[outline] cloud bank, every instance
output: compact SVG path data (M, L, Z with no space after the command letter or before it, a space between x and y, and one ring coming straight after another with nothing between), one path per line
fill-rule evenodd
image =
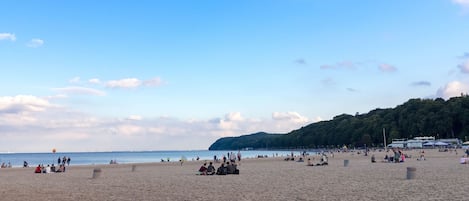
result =
M79 112L66 106L52 103L53 99L44 98L26 95L0 97L0 129L2 136L0 143L0 151L25 152L46 152L56 147L59 151L105 151L128 150L166 150L185 149L206 149L218 138L228 136L237 136L262 131L274 133L285 133L310 123L309 119L296 112L273 112L271 118L259 119L246 118L239 112L230 112L220 118L186 120L169 117L144 117L135 113L123 118L113 118L99 117ZM87 89L65 88L61 92L87 91Z

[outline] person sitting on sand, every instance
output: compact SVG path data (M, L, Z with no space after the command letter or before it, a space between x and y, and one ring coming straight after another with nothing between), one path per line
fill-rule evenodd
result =
M65 166L62 164L60 164L59 168L55 171L57 172L65 172Z
M45 173L51 173L51 169L49 163L45 168Z
M207 168L207 175L212 175L216 173L215 171L216 171L214 167L212 162L209 162L209 166Z
M217 169L217 173L215 174L220 175L226 175L227 173L227 169L224 165L224 163L221 163L220 167Z
M207 170L206 163L204 163L199 169L199 174L204 175L208 174L207 173Z
M310 158L308 158L307 166L314 166L313 163L312 163Z
M468 164L469 159L465 156L462 156L460 159L460 164Z
M303 158L301 156L297 162L304 162Z
M323 154L321 158L319 163L315 165L321 166L324 165L328 165L328 160L327 155Z
M227 162L226 169L227 167L227 174L234 174L235 170L235 168L232 163L231 165L230 162Z
M35 169L34 173L42 173L42 170L40 165L38 165Z

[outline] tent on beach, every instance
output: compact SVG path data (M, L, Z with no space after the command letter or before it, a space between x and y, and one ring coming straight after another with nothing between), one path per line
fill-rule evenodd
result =
M448 146L449 144L450 143L440 142L440 141L433 144L436 146Z
M422 145L424 146L434 146L435 144L435 142L429 141L431 142L427 142Z

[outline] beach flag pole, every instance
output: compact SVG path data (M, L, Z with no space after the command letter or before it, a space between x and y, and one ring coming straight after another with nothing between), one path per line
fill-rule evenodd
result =
M385 128L383 128L383 133L384 145L385 151L387 151L386 138L385 132Z

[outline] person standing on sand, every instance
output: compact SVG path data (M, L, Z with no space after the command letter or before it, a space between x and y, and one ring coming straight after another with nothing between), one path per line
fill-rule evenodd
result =
M239 163L241 160L241 155L240 151L238 151L237 156Z

